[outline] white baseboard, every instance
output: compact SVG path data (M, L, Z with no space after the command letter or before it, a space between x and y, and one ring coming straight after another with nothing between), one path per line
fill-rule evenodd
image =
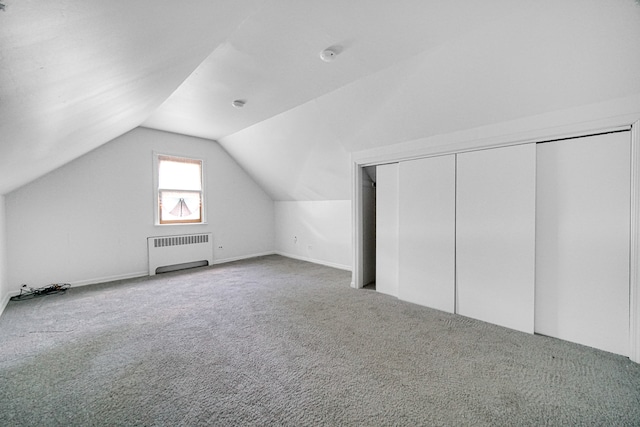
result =
M20 293L19 289L15 291L11 291L6 294L0 302L0 317L8 304L11 298L20 294Z
M259 253L214 260L214 265L227 263L247 259L263 256L274 255L274 254L303 261L309 262L343 270L351 271L351 266L295 255L276 251L270 251ZM148 276L148 271L142 271L110 276L99 277L80 281L70 282L71 287L78 287L121 280L130 279L139 277ZM7 293L0 302L0 314L1 316L8 303L11 297L19 294L19 290Z
M0 302L0 316L1 316L9 301L11 297L15 294L17 295L18 294L14 292L12 293L10 292L5 295Z
M352 271L352 267L350 266L336 263L322 260L315 259L307 257L276 251L275 254L290 258L313 263L323 265L334 268L348 271Z
M227 258L218 259L214 259L213 265L215 265L227 263L242 260L264 256L272 255L276 254L276 252L270 251L269 252L265 252L253 254Z
M72 288L115 281L130 279L147 276L149 275L148 270L135 272L109 276L98 277L79 281L68 282ZM214 264L220 264L245 259L274 254L274 252L263 252L265 253L260 253L224 259L214 261ZM20 290L10 291L0 302L0 316L8 303L11 297L19 294Z
M130 279L149 275L147 270L143 271L110 276L107 276L78 281L74 282L70 282L71 287L78 287L90 285L115 281L120 280Z
M63 282L70 284L72 288L102 283L110 282L120 280L129 279L146 276L148 275L148 271L144 271L124 274L94 278L90 279L72 282ZM14 291L10 291L0 303L0 315L8 303L11 297L16 296L20 294L20 289ZM58 282L61 284L62 282Z

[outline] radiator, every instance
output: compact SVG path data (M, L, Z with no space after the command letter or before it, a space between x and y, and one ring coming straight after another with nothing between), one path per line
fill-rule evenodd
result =
M182 265L186 264L202 262L202 265L211 265L213 262L213 247L211 233L168 236L148 237L148 251L149 275L155 275L159 267L177 267L172 269L180 269Z

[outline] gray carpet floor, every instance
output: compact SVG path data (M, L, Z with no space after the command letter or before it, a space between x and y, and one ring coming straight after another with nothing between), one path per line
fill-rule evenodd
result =
M640 425L640 366L623 357L546 337L530 335L408 303L371 291L350 289L350 273L277 256L266 257L150 277L70 289L68 293L9 303L0 320L0 426L38 425L218 425L222 426L389 425L531 425Z

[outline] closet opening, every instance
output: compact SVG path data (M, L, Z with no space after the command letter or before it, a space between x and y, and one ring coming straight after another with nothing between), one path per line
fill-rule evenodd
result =
M376 165L360 168L362 183L362 259L363 262L362 279L363 289L376 290L376 285L375 281L376 277Z

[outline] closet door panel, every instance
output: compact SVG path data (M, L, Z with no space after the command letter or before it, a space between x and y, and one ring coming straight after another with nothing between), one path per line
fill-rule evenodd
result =
M399 203L399 280L398 297L407 301L452 313L454 313L455 281L455 155L444 156L401 162L399 173L400 184Z
M630 203L630 132L623 132L538 144L537 149L537 250L535 328L536 332L623 355L629 355L629 285Z
M535 164L536 158L535 143L516 146L457 154L456 260L457 266L457 291L456 310L459 314L506 327L530 333L534 331L535 218Z
M399 192L398 163L377 166L376 199L376 291L398 297L398 196Z

